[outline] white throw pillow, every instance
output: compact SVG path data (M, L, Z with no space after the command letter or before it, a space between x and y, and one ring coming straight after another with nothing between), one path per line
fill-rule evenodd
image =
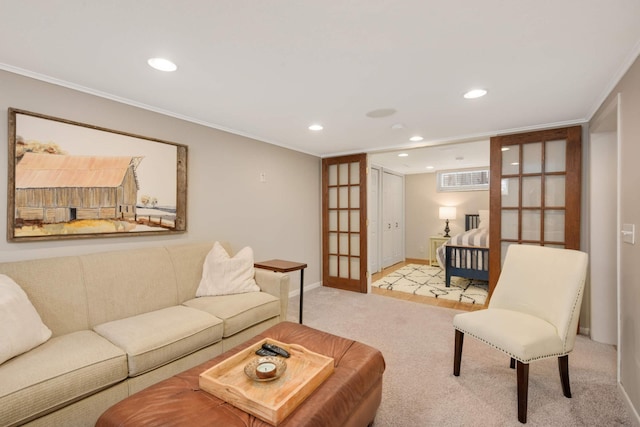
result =
M230 257L220 243L216 241L212 249L208 254L204 262L202 278L196 293L197 297L235 294L261 291L256 283L254 277L255 273L253 252L250 247L246 247L239 251L234 257Z
M0 274L0 364L45 342L51 337L52 332L43 322L22 288L6 275Z
M478 211L479 215L479 221L478 228L484 228L488 229L489 227L489 210L480 210Z

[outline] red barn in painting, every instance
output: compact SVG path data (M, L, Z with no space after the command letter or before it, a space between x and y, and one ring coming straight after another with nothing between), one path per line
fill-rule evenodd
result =
M114 219L135 218L137 194L139 188L136 173L136 169L143 157L127 156L110 157L100 156L79 156L25 153L16 165L15 180L15 214L16 222L27 221L46 223L63 223L78 219Z

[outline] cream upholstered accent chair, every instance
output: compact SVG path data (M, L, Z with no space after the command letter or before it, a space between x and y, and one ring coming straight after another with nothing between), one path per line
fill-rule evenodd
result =
M515 244L508 247L507 253L499 279L487 309L455 315L453 322L455 332L454 375L459 377L464 334L469 335L511 356L511 369L517 363L518 418L521 423L526 423L529 367L530 362L545 358L558 357L560 376L563 392L566 397L571 398L568 367L568 355L574 348L588 262L588 255L581 251Z

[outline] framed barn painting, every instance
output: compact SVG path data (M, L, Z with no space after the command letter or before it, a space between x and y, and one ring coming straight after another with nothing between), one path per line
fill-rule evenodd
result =
M154 235L186 232L187 172L187 146L179 144L75 122L16 109L9 109L8 203L7 240L13 242L45 240Z

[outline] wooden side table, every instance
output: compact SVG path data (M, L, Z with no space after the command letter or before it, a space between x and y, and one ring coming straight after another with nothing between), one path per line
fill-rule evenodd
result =
M254 263L254 267L269 270L276 272L288 273L289 272L300 270L300 296L299 319L299 323L303 324L303 313L304 273L304 269L307 268L307 264L297 262L275 259L271 260Z

